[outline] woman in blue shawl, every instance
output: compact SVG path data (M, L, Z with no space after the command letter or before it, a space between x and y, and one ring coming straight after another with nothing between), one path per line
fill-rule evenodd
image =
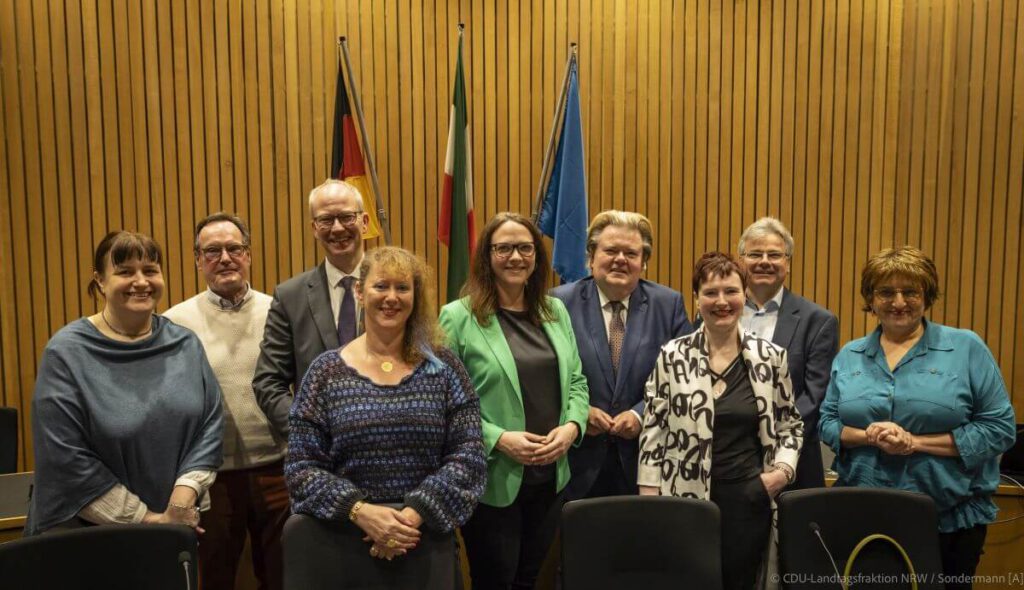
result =
M153 313L164 291L160 248L149 236L123 231L109 233L98 245L94 258L94 274L88 290L91 297L102 296L104 305L99 313L70 323L55 334L44 350L33 394L32 420L35 463L35 486L29 510L26 535L93 524L126 523L182 523L197 528L200 507L221 463L221 391L195 334Z

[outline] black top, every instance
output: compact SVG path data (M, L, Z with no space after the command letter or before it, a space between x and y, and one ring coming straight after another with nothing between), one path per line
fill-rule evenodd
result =
M499 309L496 315L515 362L523 400L526 431L537 434L546 435L559 424L561 405L559 368L556 354L543 328L530 323L527 312ZM524 468L524 484L535 484L549 481L555 477L555 463L549 465Z
M712 383L717 383L719 379L725 379L726 389L715 401L715 412L713 430L711 476L713 480L726 481L742 481L762 473L761 445L758 434L758 412L751 382L741 355L739 355L719 377L712 371Z

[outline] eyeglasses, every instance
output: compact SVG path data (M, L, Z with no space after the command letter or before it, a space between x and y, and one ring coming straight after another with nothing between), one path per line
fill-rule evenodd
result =
M317 229L325 231L333 228L336 221L340 222L345 227L349 227L355 224L356 220L362 213L362 211L344 212L332 215L330 214L321 215L314 218L314 223Z
M910 303L914 303L918 302L922 299L923 295L922 291L917 289L900 289L885 287L873 289L873 295L883 302L890 302L894 300L897 294L902 294L904 301Z
M220 259L223 251L227 251L228 255L233 259L237 259L244 255L248 248L248 245L238 244L230 244L222 246L211 246L200 249L200 251L206 261L213 262Z
M510 243L500 243L492 244L491 249L498 258L507 258L511 256L513 251L517 251L524 258L532 257L535 253L536 249L535 244L531 242L525 242L516 244Z
M765 252L757 251L743 253L743 257L750 262L758 262L766 257L771 262L779 262L788 257L786 253L778 251L769 251Z

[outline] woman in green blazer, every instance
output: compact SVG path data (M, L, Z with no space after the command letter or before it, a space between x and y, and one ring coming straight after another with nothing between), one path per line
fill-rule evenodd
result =
M480 398L483 435L489 476L481 503L462 529L474 590L497 588L532 588L555 533L562 492L570 477L566 454L570 446L582 441L589 408L589 395L568 313L561 301L546 295L551 266L540 232L529 219L514 213L499 213L484 227L461 299L444 306L439 317L451 349L461 358Z

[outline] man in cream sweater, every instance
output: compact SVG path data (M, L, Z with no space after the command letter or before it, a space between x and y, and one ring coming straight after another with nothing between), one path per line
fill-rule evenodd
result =
M203 515L200 524L206 531L201 540L199 551L201 576L205 590L234 589L236 571L247 533L251 540L253 565L261 588L280 589L282 582L281 530L289 512L288 494L283 476L284 442L275 436L254 395L252 383L271 297L250 288L248 281L251 264L250 235L245 223L236 216L225 213L214 213L197 224L194 250L197 267L206 279L208 289L168 310L164 316L194 331L200 339L223 392L224 422L224 463L210 491L211 509Z

